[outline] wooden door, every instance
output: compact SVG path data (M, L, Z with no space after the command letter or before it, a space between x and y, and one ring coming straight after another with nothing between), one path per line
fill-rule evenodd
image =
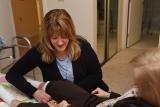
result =
M12 8L13 12L14 20L16 31L16 35L19 36L26 36L30 40L32 45L35 45L39 39L39 31L42 17L41 13L40 9L41 10L40 0L12 0ZM22 55L28 50L23 48L22 48L18 48L20 49L20 54ZM24 44L26 43L22 41L21 43L19 40L18 44L22 44L26 45L28 44Z

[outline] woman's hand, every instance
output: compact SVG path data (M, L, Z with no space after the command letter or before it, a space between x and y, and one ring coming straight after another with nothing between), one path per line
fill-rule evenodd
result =
M37 89L39 90L35 91L35 94L34 92L33 96L38 102L45 103L49 102L51 100L51 96L44 91L42 90Z
M100 88L97 88L91 92L93 94L99 97L103 97L108 98L110 97L110 93L109 93L105 91Z
M58 107L58 103L54 100L52 100L46 103L50 106L48 107Z
M71 105L65 100L64 100L59 103L59 107L69 107Z
M54 100L52 100L47 103L49 106L50 107L69 107L71 105L65 100L64 100L59 103L58 103Z

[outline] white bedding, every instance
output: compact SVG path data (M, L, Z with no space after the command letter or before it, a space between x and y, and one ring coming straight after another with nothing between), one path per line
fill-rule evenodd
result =
M10 95L11 93L12 97L13 95L15 99L25 102L37 102L33 99L30 99L24 94L17 89L9 83L7 82L5 78L5 74L0 73L0 86L2 86L6 91L7 89L7 93L8 91ZM9 107L9 105L2 100L4 99L0 99L0 107ZM6 94L4 93L2 93L2 94ZM0 93L1 95L1 92Z

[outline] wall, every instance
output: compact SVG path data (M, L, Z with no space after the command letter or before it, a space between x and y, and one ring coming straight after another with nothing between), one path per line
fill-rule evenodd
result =
M127 24L128 10L128 1L130 0L121 0L123 1L119 0L118 11L118 51L122 50L126 48L126 44L127 40L126 42L127 30Z
M92 47L96 50L97 46L97 0L42 0L43 4L43 11L45 15L49 10L57 8L63 8L67 10L73 19L76 28L77 34L82 35L91 43Z
M0 35L1 35L5 38L7 46L8 45L12 44L11 43L11 41L12 37L16 35L14 26L13 21L13 17L11 9L11 1L9 0L1 0L0 3L1 1L0 6L0 14L1 12L0 19ZM11 53L9 53L5 51L1 51L0 53L0 57L2 57L2 56L10 54ZM2 59L0 62L0 68L1 68L8 62L2 62Z
M5 37L7 44L10 44L11 43L11 39L14 35L15 37L15 30L13 22L13 17L11 9L11 5L10 0L1 0L0 7L0 14L1 12L0 19L0 35L3 35Z

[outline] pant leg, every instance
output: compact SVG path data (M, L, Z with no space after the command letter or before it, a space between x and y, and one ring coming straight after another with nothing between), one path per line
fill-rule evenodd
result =
M101 102L105 100L103 99L102 99L87 92L83 89L72 83L68 81L53 81L55 82L51 82L47 85L46 90L46 92L52 96L52 98L59 102L63 100L65 100L72 105L75 105L77 107L94 107Z
M48 104L44 103L22 103L17 106L18 107L49 107Z

